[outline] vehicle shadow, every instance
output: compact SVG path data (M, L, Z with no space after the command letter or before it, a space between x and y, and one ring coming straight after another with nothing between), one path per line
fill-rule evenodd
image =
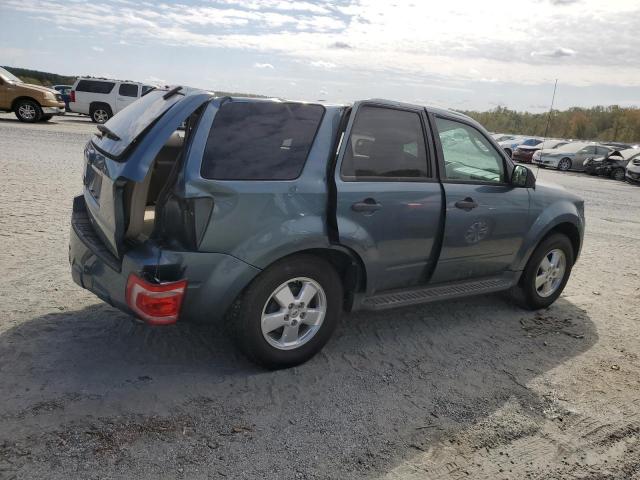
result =
M393 468L418 449L423 451L444 432L454 431L484 420L513 397L530 409L542 410L548 402L526 386L536 377L589 349L597 340L596 330L587 313L563 298L545 312L524 312L496 295L373 313L346 314L334 337L320 354L299 368L270 372L251 365L235 351L219 328L190 325L154 328L132 322L128 316L102 304L78 311L54 313L35 318L0 334L0 390L5 394L0 409L0 473L4 457L14 471L29 477L42 473L51 478L73 471L75 475L109 471L115 464L136 476L174 472L178 465L193 479L203 472L222 471L228 477L282 478L295 471L307 479L322 471L325 477L370 477ZM311 461L299 462L299 455L311 455Z

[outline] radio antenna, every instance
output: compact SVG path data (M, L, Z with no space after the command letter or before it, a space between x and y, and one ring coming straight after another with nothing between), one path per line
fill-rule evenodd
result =
M558 79L555 79L554 87L553 92L550 109L549 110L547 121L544 134L544 139L542 145L543 146L542 150L543 150L546 142L551 121L553 109L554 105ZM540 168L540 163L538 166L536 173L537 178ZM542 153L540 158L542 160Z

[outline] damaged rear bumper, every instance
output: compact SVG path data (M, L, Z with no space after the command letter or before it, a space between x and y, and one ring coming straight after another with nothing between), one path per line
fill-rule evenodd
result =
M89 217L84 198L80 196L74 198L69 247L69 261L74 282L93 293L107 303L134 316L126 301L126 289L128 277L132 274L157 282L170 282L184 279L188 280L188 286L178 321L208 322L220 320L240 293L261 270L229 255L207 252L190 252L166 250L149 241L131 248L119 259L110 253L96 234Z

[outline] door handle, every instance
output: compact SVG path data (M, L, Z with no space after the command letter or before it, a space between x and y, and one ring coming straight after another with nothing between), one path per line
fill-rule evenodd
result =
M475 202L472 198L468 197L463 200L459 201L455 203L455 207L466 211L470 211L475 208L478 207L478 203Z
M351 209L356 212L372 213L382 208L382 204L376 202L376 200L372 198L367 198L362 201L352 204Z

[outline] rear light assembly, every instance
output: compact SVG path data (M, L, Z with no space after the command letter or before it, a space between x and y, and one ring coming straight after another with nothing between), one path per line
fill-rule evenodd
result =
M71 90L70 93L70 102L74 102L76 101L75 96L75 90Z
M187 285L187 280L181 280L176 282L158 283L150 283L132 273L128 278L126 290L126 302L136 315L150 325L169 325L177 322Z

